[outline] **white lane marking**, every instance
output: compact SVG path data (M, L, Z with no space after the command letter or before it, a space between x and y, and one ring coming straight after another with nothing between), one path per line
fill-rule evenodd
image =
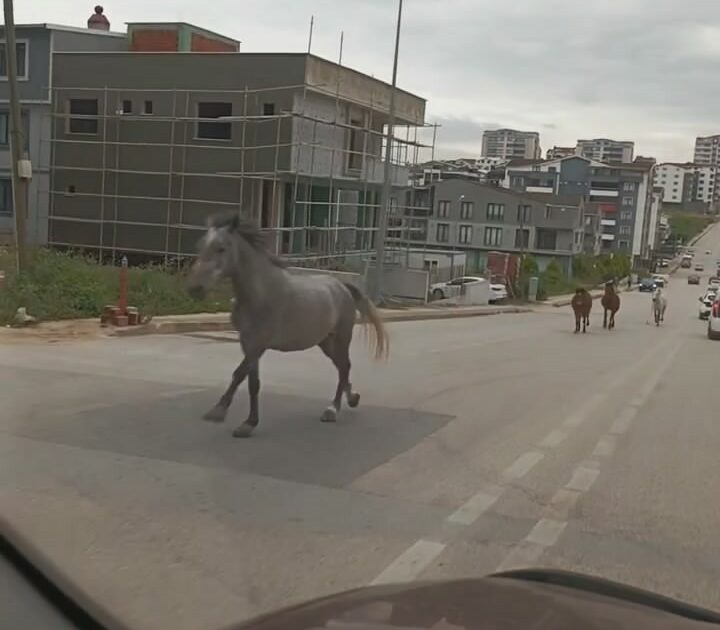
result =
M569 482L566 484L565 489L578 491L579 492L585 492L591 487L599 475L600 471L596 469L587 468L580 466L575 469Z
M544 517L549 518L553 518L556 520L568 520L571 512L581 495L578 491L562 488L555 493L550 502L543 511Z
M158 394L158 398L171 398L203 392L207 391L207 388L193 387L195 388L189 388L177 390L168 391Z
M79 406L63 408L53 411L52 412L53 415L76 415L89 412L102 410L110 408L113 404L105 402L106 403L95 403Z
M545 550L555 544L567 526L567 522L544 518L539 520L525 539L511 550L496 569L498 571L505 571L514 568L524 567L535 564Z
M502 478L507 481L516 480L524 476L536 465L544 458L544 454L538 451L529 451L519 457L507 468L502 472Z
M609 434L618 435L625 433L628 429L632 421L638 413L638 407L628 406L621 411L609 430Z
M601 437L596 446L593 452L593 456L600 457L609 457L613 455L617 442L616 435L606 435Z
M378 575L370 584L374 585L407 582L414 580L433 560L439 556L446 547L444 543L420 539L399 556Z
M597 392L591 396L581 407L565 419L562 427L571 429L579 426L585 421L595 408L601 404L606 398L608 394ZM612 383L607 388L608 390L612 390L616 384Z
M558 521L551 519L542 518L536 524L526 538L528 542L547 547L553 546L557 541L567 525L567 521Z
M446 519L450 522L463 525L471 525L499 499L505 489L497 485L493 487L488 487L483 491L479 492L472 497L452 514Z
M544 448L552 448L556 447L560 444L566 439L568 435L566 432L558 430L552 430L538 445L539 447Z

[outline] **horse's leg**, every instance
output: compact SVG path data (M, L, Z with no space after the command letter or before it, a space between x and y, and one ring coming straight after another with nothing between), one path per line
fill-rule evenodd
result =
M575 328L574 333L577 334L580 330L580 322L581 316L576 313L575 314Z
M608 328L608 309L606 308L604 308L603 324L603 328L605 329Z
M235 429L232 433L233 437L241 438L245 438L250 436L252 432L257 426L259 422L259 393L260 389L259 368L259 360L254 362L249 366L248 373L248 388L250 409L249 414L245 422Z
M252 365L257 363L262 355L262 351L257 351L248 349L244 349L245 353L245 357L233 373L230 384L215 406L203 416L203 419L213 422L223 422L237 390L240 385L248 375Z
M343 394L346 394L349 407L356 407L359 402L359 394L352 392L351 385L349 381L349 374L351 365L349 357L349 340L346 341L344 337L341 338L336 335L331 335L320 344L320 348L332 361L338 371L338 381L334 398L331 404L322 414L321 419L324 422L336 422L338 414L341 408Z
M587 321L588 320L587 316L583 314L582 316L581 314L582 324L582 333L584 334L586 333Z

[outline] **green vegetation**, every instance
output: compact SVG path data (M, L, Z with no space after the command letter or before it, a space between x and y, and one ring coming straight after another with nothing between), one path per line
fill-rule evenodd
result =
M703 231L708 225L714 221L714 217L703 215L691 214L683 212L670 213L669 219L670 231L672 240L686 245L691 239Z
M8 249L0 249L0 268L6 275L4 287L0 289L0 323L10 323L18 307L25 306L29 314L44 320L98 317L104 305L117 303L119 286L119 268L100 264L95 260L77 253L67 253L45 249L38 249L32 252L27 271L21 275L16 274L14 253ZM142 316L207 312L229 311L230 290L223 286L203 301L194 301L189 297L185 287L185 274L182 270L174 272L155 266L129 268L128 277L128 303L139 308Z

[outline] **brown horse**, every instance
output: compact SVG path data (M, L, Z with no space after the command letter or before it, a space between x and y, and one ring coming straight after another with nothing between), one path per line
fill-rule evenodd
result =
M577 288L575 294L571 300L571 304L575 318L575 333L580 332L581 322L582 324L582 332L586 333L586 327L589 326L589 317L592 307L592 297L586 289L582 288Z
M603 323L603 327L612 330L615 326L615 315L620 307L620 298L616 290L615 281L610 281L605 284L605 292L601 299L601 304L604 310Z

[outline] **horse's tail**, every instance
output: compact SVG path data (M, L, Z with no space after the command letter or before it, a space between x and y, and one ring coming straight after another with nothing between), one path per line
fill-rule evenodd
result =
M389 339L378 310L370 300L362 291L352 284L345 283L346 288L348 289L354 300L356 308L362 317L362 323L371 330L370 340L371 346L374 346L374 355L376 359L386 359L389 354Z

